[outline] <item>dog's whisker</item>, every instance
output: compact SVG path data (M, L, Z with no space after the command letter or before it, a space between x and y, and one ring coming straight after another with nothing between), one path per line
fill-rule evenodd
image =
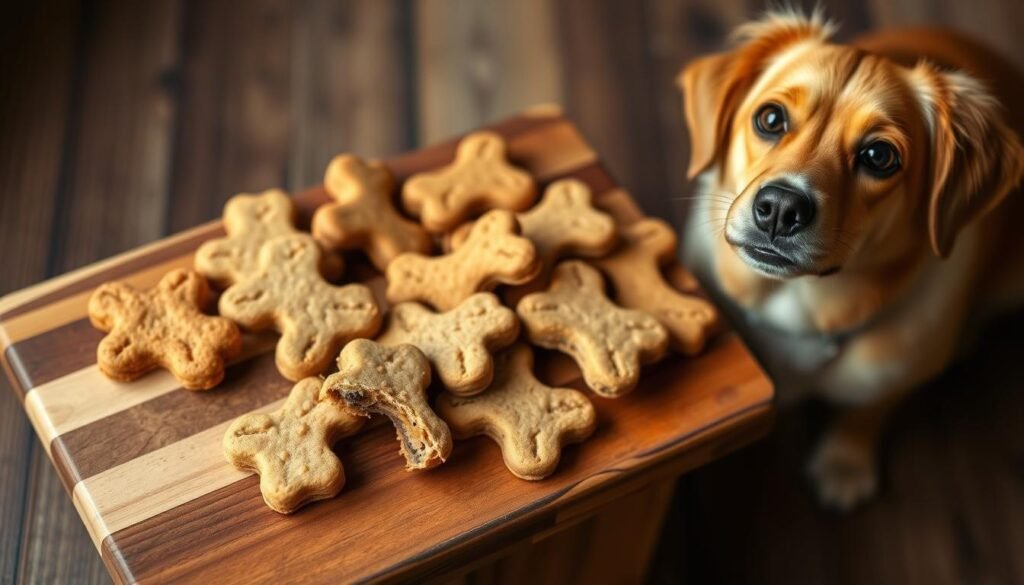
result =
M726 195L703 194L705 195L679 196L670 197L669 199L675 201L698 201L707 200L727 203L731 203L733 199Z

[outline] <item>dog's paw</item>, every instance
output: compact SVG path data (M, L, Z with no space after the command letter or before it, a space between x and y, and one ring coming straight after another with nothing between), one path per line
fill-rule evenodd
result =
M876 458L874 450L867 446L840 435L826 436L808 463L807 473L817 493L818 499L823 506L846 512L874 496L878 486L878 474Z

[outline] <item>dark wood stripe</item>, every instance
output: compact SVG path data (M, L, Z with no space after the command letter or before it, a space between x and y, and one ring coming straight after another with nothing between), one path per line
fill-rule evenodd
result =
M392 575L403 567L351 566L343 551L368 551L377 558L417 558L440 555L471 539L492 538L505 527L514 528L519 521L529 522L527 534L554 523L554 515L540 519L532 515L574 487L595 478L609 478L636 465L625 461L641 454L667 460L689 440L718 428L729 417L730 432L741 434L738 427L765 419L770 402L767 380L759 379L758 387L733 385L751 379L747 370L715 374L716 388L682 387L693 362L679 360L650 368L645 391L626 400L594 400L599 414L599 431L582 447L572 446L565 449L558 473L543 482L516 483L517 490L507 490L507 482L519 482L509 475L493 442L482 438L459 442L446 465L410 478L395 450L393 430L387 425L369 430L339 445L338 452L346 468L347 484L341 496L308 507L287 518L268 510L260 497L257 477L250 477L111 535L102 545L124 558L140 580L215 580L252 563L245 556L260 550L261 565L279 572L302 571L312 561L338 581ZM719 402L740 401L729 416L687 426L688 409L697 399ZM438 531L431 537L440 544L418 551L412 541L395 535L400 517L410 522L410 530ZM731 336L707 355L715 356L699 368L721 368L724 360L733 361L742 346ZM409 481L418 481L421 498L391 501L386 494ZM644 421L681 429L678 433L637 434ZM306 535L330 529L336 538L311 542ZM720 449L713 440L705 445L708 456ZM390 523L380 521L382 507L389 508ZM219 550L215 560L199 550ZM265 580L270 575L252 574L253 581ZM487 509L489 516L481 517L474 511ZM472 486L463 482L472 473ZM751 370L751 362L738 369ZM399 555L396 546L406 547Z
M59 473L66 486L73 487L77 482L164 447L285 397L293 384L281 376L276 369L273 350L229 368L224 382L214 390L199 392L178 389L61 435L52 441L51 452Z
M108 542L105 539L99 548L100 557L112 580L119 585L127 585L136 583L137 581L131 573L131 569L120 555L105 544Z
M0 321L40 308L81 292L87 291L105 282L124 277L145 268L184 254L196 248L205 240L223 236L223 229L213 222L210 233L204 230L172 246L158 249L139 257L116 265L99 273L72 283L12 309L0 315ZM459 137L406 155L387 160L400 183L414 173L441 166L452 160ZM516 117L498 123L490 128L509 139L555 123L566 123L563 118L542 117L534 118ZM299 227L307 227L314 209L328 200L326 193L318 185L294 197L299 213Z
M589 186L593 193L599 194L618 187L618 185L606 168L599 162L595 162L566 174L566 177L570 176L583 182ZM547 182L546 184L559 180L565 177L560 177Z
M7 358L25 392L31 389L79 370L96 362L96 347L105 334L94 328L86 317L12 344L7 350Z
M69 496L72 496L74 486L77 481L75 477L77 473L73 460L69 456L66 450L59 444L60 440L59 437L52 441L50 446L51 452L51 460L62 484Z
M91 327L88 319L81 319L20 341L8 348L7 355L12 364L12 369L19 373L19 380L24 388L32 388L74 372L95 362L95 348L103 335ZM595 193L601 193L615 187L614 181L601 164L594 162L577 169L571 169L563 175L550 179L542 186L567 177L576 178L588 184ZM321 188L302 193L302 200L307 202L316 197L326 197ZM308 205L307 210L316 208Z
M9 346L4 351L2 362L4 371L11 383L9 385L22 404L24 403L26 388L30 387L27 373L23 371L20 361L16 359L16 354L13 346Z

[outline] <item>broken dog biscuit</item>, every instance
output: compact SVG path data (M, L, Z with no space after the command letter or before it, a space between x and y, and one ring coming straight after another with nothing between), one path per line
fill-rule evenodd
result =
M617 303L625 307L644 311L657 318L668 331L673 348L682 353L692 355L700 352L717 324L717 312L710 303L701 298L680 293L665 281L660 268L676 259L677 241L675 233L665 222L655 219L644 219L620 229L621 245L615 252L594 262L611 280L615 287Z
M256 472L260 477L260 490L267 505L278 513L289 514L309 502L330 498L340 492L345 482L344 468L331 448L337 440L355 433L363 426L365 419L351 414L331 403L319 401L319 395L322 378L310 377L299 382L293 387L282 408L269 414L259 413L242 415L231 424L223 439L223 450L229 462L240 469Z
M556 267L549 290L524 296L517 305L517 312L522 320L530 341L540 346L561 351L571 356L580 368L586 383L596 393L605 397L618 397L631 391L638 381L641 365L660 359L666 351L668 338L665 328L653 317L643 312L618 307L605 296L603 279L597 270L580 261L566 261Z
M430 363L420 350L409 344L387 347L366 339L358 339L347 344L338 358L338 372L328 377L322 385L320 397L340 404L352 412L364 416L377 413L387 416L393 423L409 470L430 468L443 463L451 452L452 442L449 428L431 409L427 400L426 389L430 381Z
M493 210L481 217L473 226L463 246L448 255L432 257L409 253L397 257L387 268L387 298L389 302L423 301L442 311L450 310L475 292L493 288L497 283L522 284L534 278L542 268L534 247L530 241L518 235L519 227L513 213L502 210Z
M195 269L222 289L259 270L259 248L268 240L278 236L299 233L294 226L295 208L290 198L282 190L272 189L258 194L240 194L229 199L224 208L222 220L227 237L211 240L203 243L197 251L194 260ZM340 275L342 268L341 258L332 254L325 254L320 268L327 279L332 280Z
M503 306L493 293L476 293L448 312L438 314L415 302L402 303L391 307L383 333L377 339L378 343L391 346L406 343L416 346L430 361L446 389L456 395L469 395L479 392L489 385L493 376L493 362L491 353L514 342L519 333L519 320L513 311Z
M459 142L454 162L439 170L413 175L404 185L402 199L405 209L419 218L428 231L436 233L450 231L474 214L496 208L517 211L524 210L533 204L537 194L535 184L530 174L507 163L505 140L496 133L484 131L470 134Z
M445 392L437 399L437 412L447 422L457 438L463 439L478 435L488 435L499 445L507 468L516 476L528 480L539 480L551 474L557 466L563 446L585 440L594 432L597 420L594 407L584 394L573 389L548 387L533 376L533 353L528 345L518 344L495 358L496 363L494 382L485 392L468 398Z
M324 185L335 202L322 205L315 213L312 223L312 232L315 238L332 250L364 249L375 266L383 272L393 258L404 252L430 253L433 241L425 230L417 224L401 216L395 208L391 199L394 183L392 175L384 164L376 161L366 162L352 154L334 157L327 170Z
M560 258L567 256L594 258L604 256L615 246L617 239L615 224L611 216L593 207L591 189L584 183L575 179L564 179L551 184L546 190L540 203L527 211L517 214L522 235L533 242L544 265L550 267ZM450 248L455 249L462 245L472 224L463 224L450 235Z
M309 234L295 234L276 238L263 245L260 254L260 264L257 272L226 290L220 299L219 308L222 315L251 330L275 329L282 334L276 348L276 363L279 370L289 380L296 381L323 372L342 346L352 338L372 336L379 329L381 314L370 289L360 283L337 287L326 282L317 270L323 253L316 241Z
M91 323L97 328L108 333L99 344L97 351L97 363L101 371L110 378L121 381L131 381L158 367L167 368L187 390L207 390L220 383L225 374L225 362L241 353L242 341L238 328L227 319L205 315L200 310L209 301L210 291L205 279L195 271L178 269L165 275L154 289L140 292L126 283L116 282L103 284L89 297L88 312Z

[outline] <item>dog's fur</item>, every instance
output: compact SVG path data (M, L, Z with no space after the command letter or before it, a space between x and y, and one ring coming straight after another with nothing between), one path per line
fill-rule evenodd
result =
M1013 224L1024 219L1024 198L1015 190L1024 172L1024 150L1018 137L1024 128L1024 78L997 55L952 32L920 29L883 32L846 46L829 42L833 27L819 16L776 12L739 29L736 49L691 61L679 76L691 141L690 177L699 177L699 192L688 217L683 253L688 264L721 301L723 297L776 382L780 395L810 391L845 406L812 457L808 470L824 503L846 509L876 490L878 438L887 414L907 393L944 369L953 359L970 323L981 311L1013 304L1024 298L1024 229ZM782 271L742 253L751 233L768 242L753 226L752 197L768 182L781 180L808 194L817 206L813 221L786 249L796 262ZM865 142L882 138L898 150L901 166L891 177L877 178L858 166L857 152ZM753 129L752 117L766 100L784 105L790 127L777 141L766 140Z

